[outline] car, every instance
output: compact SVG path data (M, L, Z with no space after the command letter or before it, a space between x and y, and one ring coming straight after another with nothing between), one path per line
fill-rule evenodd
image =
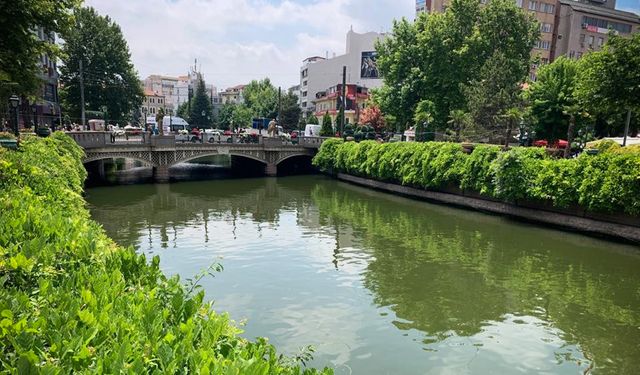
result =
M124 128L124 130L125 134L130 135L138 135L142 134L142 128L135 126L130 125L126 125Z
M549 145L549 142L545 139L541 139L543 140L537 140L533 142L533 146L538 147L547 147L559 149L563 149L567 147L569 143L565 140L560 139Z

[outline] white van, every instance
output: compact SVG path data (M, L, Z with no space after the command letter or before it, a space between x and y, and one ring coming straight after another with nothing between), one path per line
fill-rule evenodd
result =
M320 135L321 125L309 124L305 125L305 130L304 135L307 137L319 137Z

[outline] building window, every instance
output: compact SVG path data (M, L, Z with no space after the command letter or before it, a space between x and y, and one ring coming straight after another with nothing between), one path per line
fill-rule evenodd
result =
M529 78L532 79L530 80L535 82L537 79L537 77L535 73L531 72Z
M575 58L575 51L573 50L569 52L568 57L571 59Z
M303 91L302 93L302 97L307 97L307 91Z
M540 26L540 31L546 33L550 33L551 31L552 25L548 23L541 23Z
M522 7L523 3L523 0L516 0L516 4L518 7Z
M304 82L303 80L303 86L307 86L308 82L306 79Z
M305 108L307 107L307 102L305 101L303 102L302 103L302 107Z
M602 37L598 37L598 41L597 43L598 47L602 47L604 43L604 38Z
M546 13L553 14L555 9L555 6L552 4L545 3L541 3L540 11Z
M550 41L540 40L538 40L534 46L534 47L539 49L548 50L550 47Z
M541 63L543 64L547 64L549 63L549 59L547 58L541 58Z
M594 17L583 16L583 20L582 22L583 28L587 28L588 26L592 26L597 28L606 29L610 29L615 30L621 33L631 33L631 24L625 24L606 20Z
M529 1L528 8L530 10L534 10L534 11L538 9L538 2L536 1Z
M587 43L589 47L593 47L594 40L594 36L590 35L587 39Z

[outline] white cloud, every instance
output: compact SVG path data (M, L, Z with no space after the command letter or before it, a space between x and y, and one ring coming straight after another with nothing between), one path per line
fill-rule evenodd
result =
M345 52L345 35L351 26L358 32L389 30L394 18L413 16L413 2L409 0L396 1L392 0L315 0L311 1L219 0L86 0L86 5L96 8L100 14L109 16L120 25L129 45L133 62L140 75L159 74L184 75L196 57L207 81L221 88L269 76L275 84L285 87L298 83L299 68L303 59L310 56Z

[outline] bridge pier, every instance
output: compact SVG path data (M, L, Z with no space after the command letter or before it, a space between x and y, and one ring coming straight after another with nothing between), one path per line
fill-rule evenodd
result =
M267 163L265 166L265 175L269 177L276 177L277 175L277 165L274 163Z
M161 165L153 168L153 178L156 183L168 183L169 181L169 166L165 165Z

